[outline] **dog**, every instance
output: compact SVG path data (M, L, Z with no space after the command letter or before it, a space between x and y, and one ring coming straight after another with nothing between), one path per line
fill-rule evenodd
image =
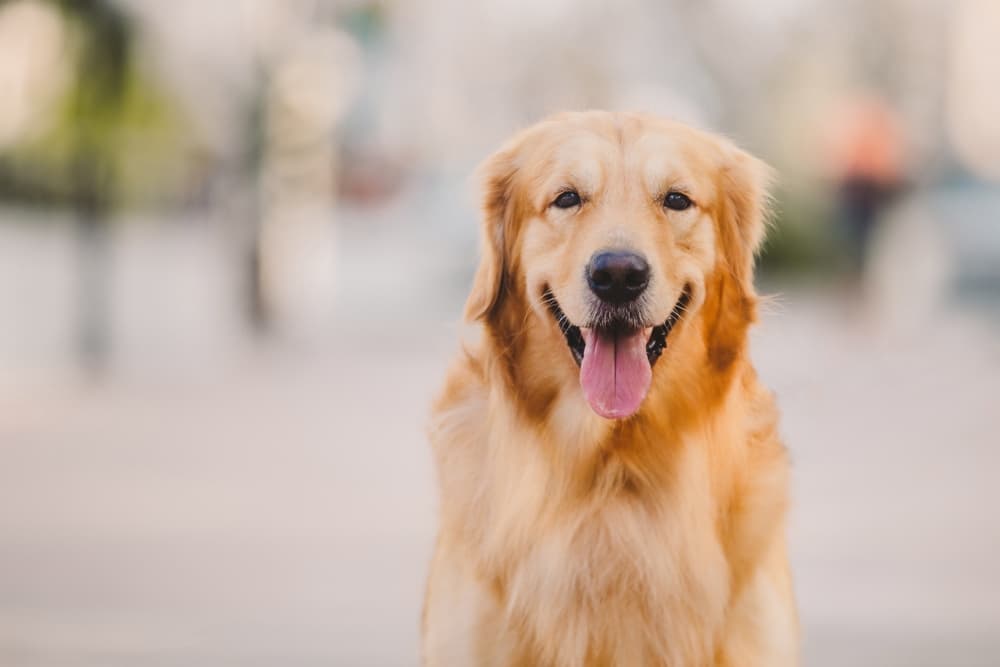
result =
M482 255L465 308L466 320L481 327L481 339L463 345L433 406L430 433L440 492L440 524L421 618L424 666L554 666L780 667L798 664L798 629L785 537L789 466L772 394L761 385L748 357L747 332L758 310L752 268L765 231L769 167L720 137L651 115L592 111L560 114L522 131L482 165Z

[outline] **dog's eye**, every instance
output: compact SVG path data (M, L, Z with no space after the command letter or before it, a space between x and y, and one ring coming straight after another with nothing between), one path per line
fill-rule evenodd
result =
M563 192L554 200L552 205L562 209L572 208L581 205L581 200L580 195L575 191L570 190Z
M693 203L689 197L680 192L670 191L664 197L663 204L666 208L677 211L681 211L690 207Z

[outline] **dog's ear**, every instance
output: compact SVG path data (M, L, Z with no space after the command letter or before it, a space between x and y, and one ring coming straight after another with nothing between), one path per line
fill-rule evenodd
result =
M771 168L756 158L732 146L725 146L726 158L719 177L718 246L715 271L711 278L705 305L707 314L706 343L710 361L719 369L725 369L744 350L747 328L756 318L757 297L753 283L753 273L755 258L765 235L768 203L768 189L773 177Z
M477 171L481 194L482 237L480 262L465 307L465 318L470 321L490 319L498 311L506 290L509 288L510 270L508 251L514 215L512 197L513 181L516 173L515 152L513 146L508 146L488 158Z
M739 149L732 148L729 162L722 172L722 181L724 205L728 214L723 222L723 251L731 272L747 296L756 297L753 285L753 272L756 256L760 248L766 232L768 208L770 202L769 189L774 179L773 170L762 161Z

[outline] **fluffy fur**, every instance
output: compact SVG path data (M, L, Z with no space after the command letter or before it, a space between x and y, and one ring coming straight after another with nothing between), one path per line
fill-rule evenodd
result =
M747 355L746 337L758 303L752 284L753 255L763 236L767 167L723 139L658 118L635 114L589 112L558 115L522 132L483 165L483 256L467 305L467 319L482 324L482 340L463 346L436 401L430 433L440 484L441 518L423 614L423 663L428 666L670 666L780 667L797 664L797 627L784 539L788 467L772 396L759 382ZM654 272L645 304L654 321L663 321L685 287L692 297L653 370L652 386L638 414L621 421L597 417L581 395L578 367L541 295L547 287L576 325L586 317L588 293L582 267L596 250L609 246L633 248L648 257ZM668 189L683 189L696 203L687 211L665 210L661 199ZM584 204L569 212L549 205L568 186L580 191Z

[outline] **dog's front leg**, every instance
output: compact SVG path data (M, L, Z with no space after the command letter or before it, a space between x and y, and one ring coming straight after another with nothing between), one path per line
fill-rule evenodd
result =
M470 572L467 563L455 555L444 539L439 539L432 563L424 606L422 629L422 664L426 667L511 667L522 664L518 657L517 641L505 629L503 613L492 591Z
M717 654L716 667L796 667L799 663L799 631L787 560L783 542L773 548L767 558L741 589L730 610Z

